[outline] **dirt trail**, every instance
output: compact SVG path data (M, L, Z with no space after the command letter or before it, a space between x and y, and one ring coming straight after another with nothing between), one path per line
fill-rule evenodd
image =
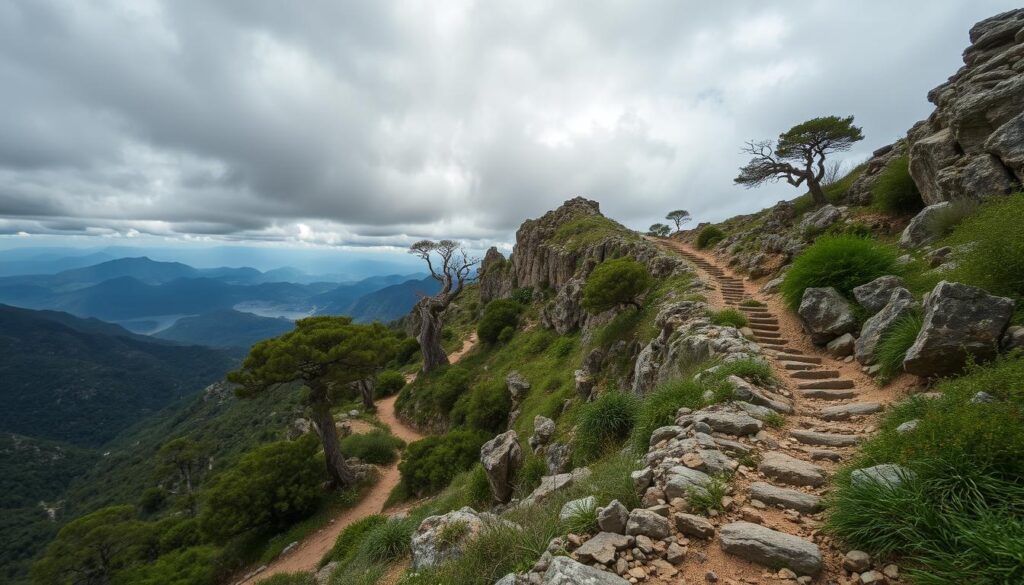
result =
M384 511L384 505L392 490L398 485L400 478L399 468L395 465L379 468L379 479L368 494L354 507L342 511L326 525L302 541L289 554L276 558L264 570L240 582L235 585L252 585L277 574L315 571L321 559L333 546L339 534L349 525L361 519ZM377 417L396 436L409 443L423 438L422 434L401 422L394 411L397 394L377 401ZM475 332L466 339L461 348L449 356L449 361L454 364L476 345L477 338ZM408 378L415 379L415 373Z
M877 430L877 412L906 393L912 381L906 378L883 389L860 370L859 364L832 357L809 341L796 316L790 313L776 296L747 290L755 288L741 276L736 276L715 257L673 240L658 240L662 245L676 252L694 264L703 280L714 288L707 292L708 303L718 308L732 308L742 311L749 319L754 339L762 348L782 384L779 393L791 402L793 411L780 428L765 428L774 443L761 447L761 453L778 452L809 463L831 476L838 466L856 452L856 445L837 447L814 442L823 439L844 439L859 443ZM816 542L822 553L825 568L816 582L844 582L846 575L841 566L843 552L819 534L821 515L785 513L776 507L770 506L756 511L765 527ZM756 582L775 581L774 572L725 553L714 543L692 543L707 557L704 563L685 566L682 577L701 583L707 570L715 571L719 577ZM734 495L741 504L750 502L749 489L754 482L764 482L818 496L824 495L829 489L829 482L817 487L795 486L756 469L741 471L734 478ZM830 408L854 405L876 405L869 414L836 419L826 414ZM738 506L725 513L724 523L736 519ZM756 307L740 305L745 298L760 301L764 305Z

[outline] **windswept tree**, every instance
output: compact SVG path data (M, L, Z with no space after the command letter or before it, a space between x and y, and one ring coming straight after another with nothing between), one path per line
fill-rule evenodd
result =
M425 261L433 278L441 284L440 292L432 296L423 296L415 306L419 320L419 331L417 336L423 359L422 371L427 372L448 363L448 358L441 344L441 334L443 326L443 314L453 301L461 294L472 267L478 263L479 259L468 256L458 241L449 240L433 241L423 240L411 245L409 252L419 257Z
M335 402L352 383L371 378L394 356L397 340L393 332L379 323L355 325L350 317L330 317L322 316L298 320L294 330L278 337L262 341L253 346L240 369L230 373L227 379L241 386L235 391L241 398L253 397L279 384L301 382L306 389L304 400L311 411L322 442L328 474L337 487L351 485L356 478L342 455L331 409Z
M846 117L828 116L806 121L781 134L773 147L771 140L748 142L741 152L753 156L748 164L740 169L740 174L734 179L735 183L744 185L749 188L784 179L791 185L798 187L805 183L816 205L824 205L827 201L821 184L827 173L826 157L831 154L849 150L854 143L863 139L862 129L853 125L853 116Z
M158 452L158 459L160 464L159 471L165 476L172 473L176 475L181 489L181 493L185 498L190 512L193 517L196 513L194 490L195 479L202 468L204 453L200 445L192 439L185 437L181 437L165 443Z
M651 225L648 231L648 236L660 237L664 237L668 236L671 231L670 226L660 223L656 223Z
M688 211L679 209L670 212L666 215L666 219L674 222L677 231L681 231L681 225L691 220L691 216Z

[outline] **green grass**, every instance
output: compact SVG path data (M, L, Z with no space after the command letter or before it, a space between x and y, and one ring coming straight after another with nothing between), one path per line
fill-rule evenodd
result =
M318 566L322 567L333 560L345 566L354 559L359 551L360 544L367 534L387 521L387 517L380 514L375 514L353 522L342 531L337 538L331 550L321 560Z
M785 423L785 417L781 414L776 412L772 412L766 416L763 422L770 427L777 428L781 428Z
M562 224L555 233L547 242L570 251L579 251L603 240L613 237L622 237L631 240L639 240L640 238L635 232L606 217L594 215L587 215Z
M730 326L738 329L748 325L748 321L745 315L737 309L724 309L717 311L712 311L709 316L712 324L720 326Z
M723 380L729 376L734 375L744 379L758 386L772 386L778 383L778 379L772 368L767 362L757 359L743 359L722 363L717 367L712 376L715 379Z
M633 449L638 453L646 452L652 432L658 428L675 424L676 411L682 407L695 409L704 405L702 396L707 387L693 380L688 375L659 385L642 400L637 411L632 436Z
M566 520L562 521L563 528L566 532L578 534L594 534L598 532L598 507L595 501L589 505L583 505L576 507Z
M864 284L881 276L895 273L895 252L892 247L872 240L848 236L828 236L820 238L797 258L786 273L781 289L781 293L786 304L793 312L798 309L805 290L811 287L831 287L848 296L854 287Z
M888 213L899 214L913 213L920 210L924 205L919 192L909 172L909 158L905 155L893 159L879 175L872 190L872 203L875 208Z
M1020 225L1020 220L1024 215L1024 193L995 199L986 204L974 215L963 220L955 229L948 242L954 246L969 245L969 249L956 253L959 266L954 275L963 282L981 287L995 294L1004 295L1019 299L1024 298L1024 231Z
M962 582L993 584L1019 583L1024 577L1024 440L1024 361L1018 352L982 366L970 366L965 376L944 380L934 387L943 397L935 399L915 397L892 406L881 423L881 433L865 443L855 462L838 474L836 490L828 502L827 530L841 540L844 547L861 549L878 556L898 558L915 583L932 584ZM849 480L850 470L882 463L898 463L911 469L917 476L894 490L871 483L855 487ZM996 396L997 402L973 404L970 397L981 390ZM913 418L919 421L914 431L897 433L894 428Z
M391 518L366 532L356 556L364 558L374 562L390 561L404 556L410 549L410 539L418 523L409 518Z
M611 391L601 395L594 401L583 405L575 412L576 426L576 433L573 456L577 464L584 465L598 458L608 450L617 446L628 437L633 428L638 410L639 400L634 395L619 391Z
M876 351L877 362L880 367L878 378L881 382L886 383L898 375L903 371L903 361L907 351L915 341L923 323L922 314L916 313L904 317L896 322L879 341Z
M763 307L767 305L762 302L758 301L754 299L745 299L739 303L740 306L745 307Z
M690 489L687 493L687 501L691 510L701 514L708 514L712 509L719 510L722 508L721 499L727 495L729 488L729 478L725 475L717 475L712 477L710 482L702 489Z
M726 234L719 228L713 225L709 225L702 229L698 235L695 244L698 249L705 249L714 245L724 239Z
M517 470L515 478L515 493L521 497L527 496L540 485L542 477L548 474L548 470L545 460L540 456L530 454L525 456L522 466Z
M397 451L405 447L405 442L384 430L376 429L367 433L350 435L340 441L340 447L343 454L347 457L356 457L365 462L380 465L390 464L397 460Z
M932 212L926 225L928 232L936 239L944 238L953 232L964 220L977 212L980 206L980 202L969 199L950 201L948 206Z

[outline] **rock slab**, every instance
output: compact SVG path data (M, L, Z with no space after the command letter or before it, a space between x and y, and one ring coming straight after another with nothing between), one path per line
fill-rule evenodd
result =
M735 522L722 527L720 534L720 546L724 552L773 568L786 567L800 575L818 576L822 569L822 557L820 551L816 545L804 539L748 522Z

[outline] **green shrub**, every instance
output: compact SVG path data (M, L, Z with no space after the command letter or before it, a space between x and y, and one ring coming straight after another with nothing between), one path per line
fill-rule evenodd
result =
M492 301L485 307L483 315L479 322L477 329L478 337L486 343L493 344L497 342L503 330L510 327L514 330L518 326L519 316L523 306L512 299L497 299Z
M216 541L222 542L235 535L251 530L274 530L281 529L311 513L319 504L322 493L320 487L326 476L322 455L318 455L319 442L314 434L308 434L295 441L283 441L264 445L242 457L238 463L218 476L205 490L199 521L203 531Z
M405 442L383 430L376 429L367 433L350 435L341 440L340 445L341 450L345 457L357 457L363 462L381 465L387 465L393 463L397 458L397 451L405 446Z
M812 287L833 287L843 294L849 295L853 288L884 275L894 273L896 255L893 248L871 240L847 236L830 236L821 238L797 257L785 275L781 289L783 299L791 310L797 311L806 289Z
M260 582L268 585L316 585L316 582L311 574L307 573L289 573L285 574L277 574Z
M699 249L705 249L716 244L725 238L726 234L719 228L713 225L708 225L701 230L696 239L696 247Z
M923 208L923 202L920 194L909 172L909 158L905 155L892 160L878 176L872 191L872 201L874 206L883 211L902 214L915 212Z
M966 218L955 230L949 241L953 244L966 246L957 255L958 265L957 276L967 283L981 287L995 294L1011 296L1018 299L1024 297L1024 231L1019 223L1024 214L1024 193L997 199L981 207L974 216Z
M360 545L357 555L372 562L379 562L390 561L401 557L408 553L412 535L417 525L408 517L400 518L390 518L367 532Z
M379 397L390 396L400 391L406 384L405 376L400 372L392 370L387 370L379 373L376 377L375 394Z
M494 502L493 494L485 471L481 464L477 463L470 471L466 487L466 492L470 505L478 509L485 509L490 507Z
M452 411L452 424L458 426L464 421L466 426L475 430L493 432L502 432L507 424L512 405L510 396L504 381L497 380L489 382L477 384L466 398Z
M720 326L729 326L737 328L747 327L748 321L744 314L735 309L724 309L719 311L711 311L710 318L712 324Z
M639 403L635 396L624 392L612 391L601 395L595 400L580 407L577 414L576 446L574 454L579 463L585 464L602 454L607 448L628 437L633 427Z
M434 412L446 414L450 412L458 400L468 392L471 379L469 371L458 365L450 365L436 372L424 379L422 385L416 392L418 398L427 403L428 408Z
M775 428L781 428L785 423L785 418L782 414L775 412L771 412L764 418L764 422L767 426Z
M478 431L462 430L455 430L443 435L434 435L410 444L399 466L402 478L402 484L409 494L419 496L434 493L445 487L455 475L470 468L478 461L480 448L490 437Z
M136 565L118 575L117 583L130 583L134 585L214 585L218 582L215 577L215 566L218 560L218 549L208 545L184 548L167 553L152 561Z
M322 567L332 561L338 562L342 566L346 566L356 558L360 545L368 533L387 522L387 517L381 514L374 514L355 521L344 529L338 536L330 552L322 558L318 566Z
M498 341L502 343L508 343L514 337L516 330L512 326L507 326L502 329L498 336Z
M524 306L532 303L533 297L533 287L521 287L523 288L518 288L512 291L510 298L514 301Z
M638 407L632 434L633 451L643 454L647 450L652 432L658 428L675 424L676 411L682 407L696 409L703 405L702 396L706 388L688 376L661 384L645 397Z
M554 341L550 346L550 354L559 358L564 358L571 354L575 347L575 339L571 337L567 337L563 336Z
M719 364L710 375L711 380L723 380L734 375L759 386L772 386L779 382L773 369L767 362L757 359L742 359Z
M623 257L603 261L588 277L584 286L582 306L592 313L599 313L613 308L632 305L640 309L639 298L651 287L652 279L646 266L628 257Z
M556 335L552 332L548 330L539 328L530 331L527 338L524 343L524 350L531 355L537 355L545 351L555 341Z
M923 325L923 317L919 314L911 314L900 319L883 335L878 344L876 351L877 362L880 366L879 378L883 383L889 381L903 371L903 361L907 352L916 339Z
M404 365L412 362L419 354L420 350L418 340L412 337L407 337L400 342L398 346L395 359L397 364Z

